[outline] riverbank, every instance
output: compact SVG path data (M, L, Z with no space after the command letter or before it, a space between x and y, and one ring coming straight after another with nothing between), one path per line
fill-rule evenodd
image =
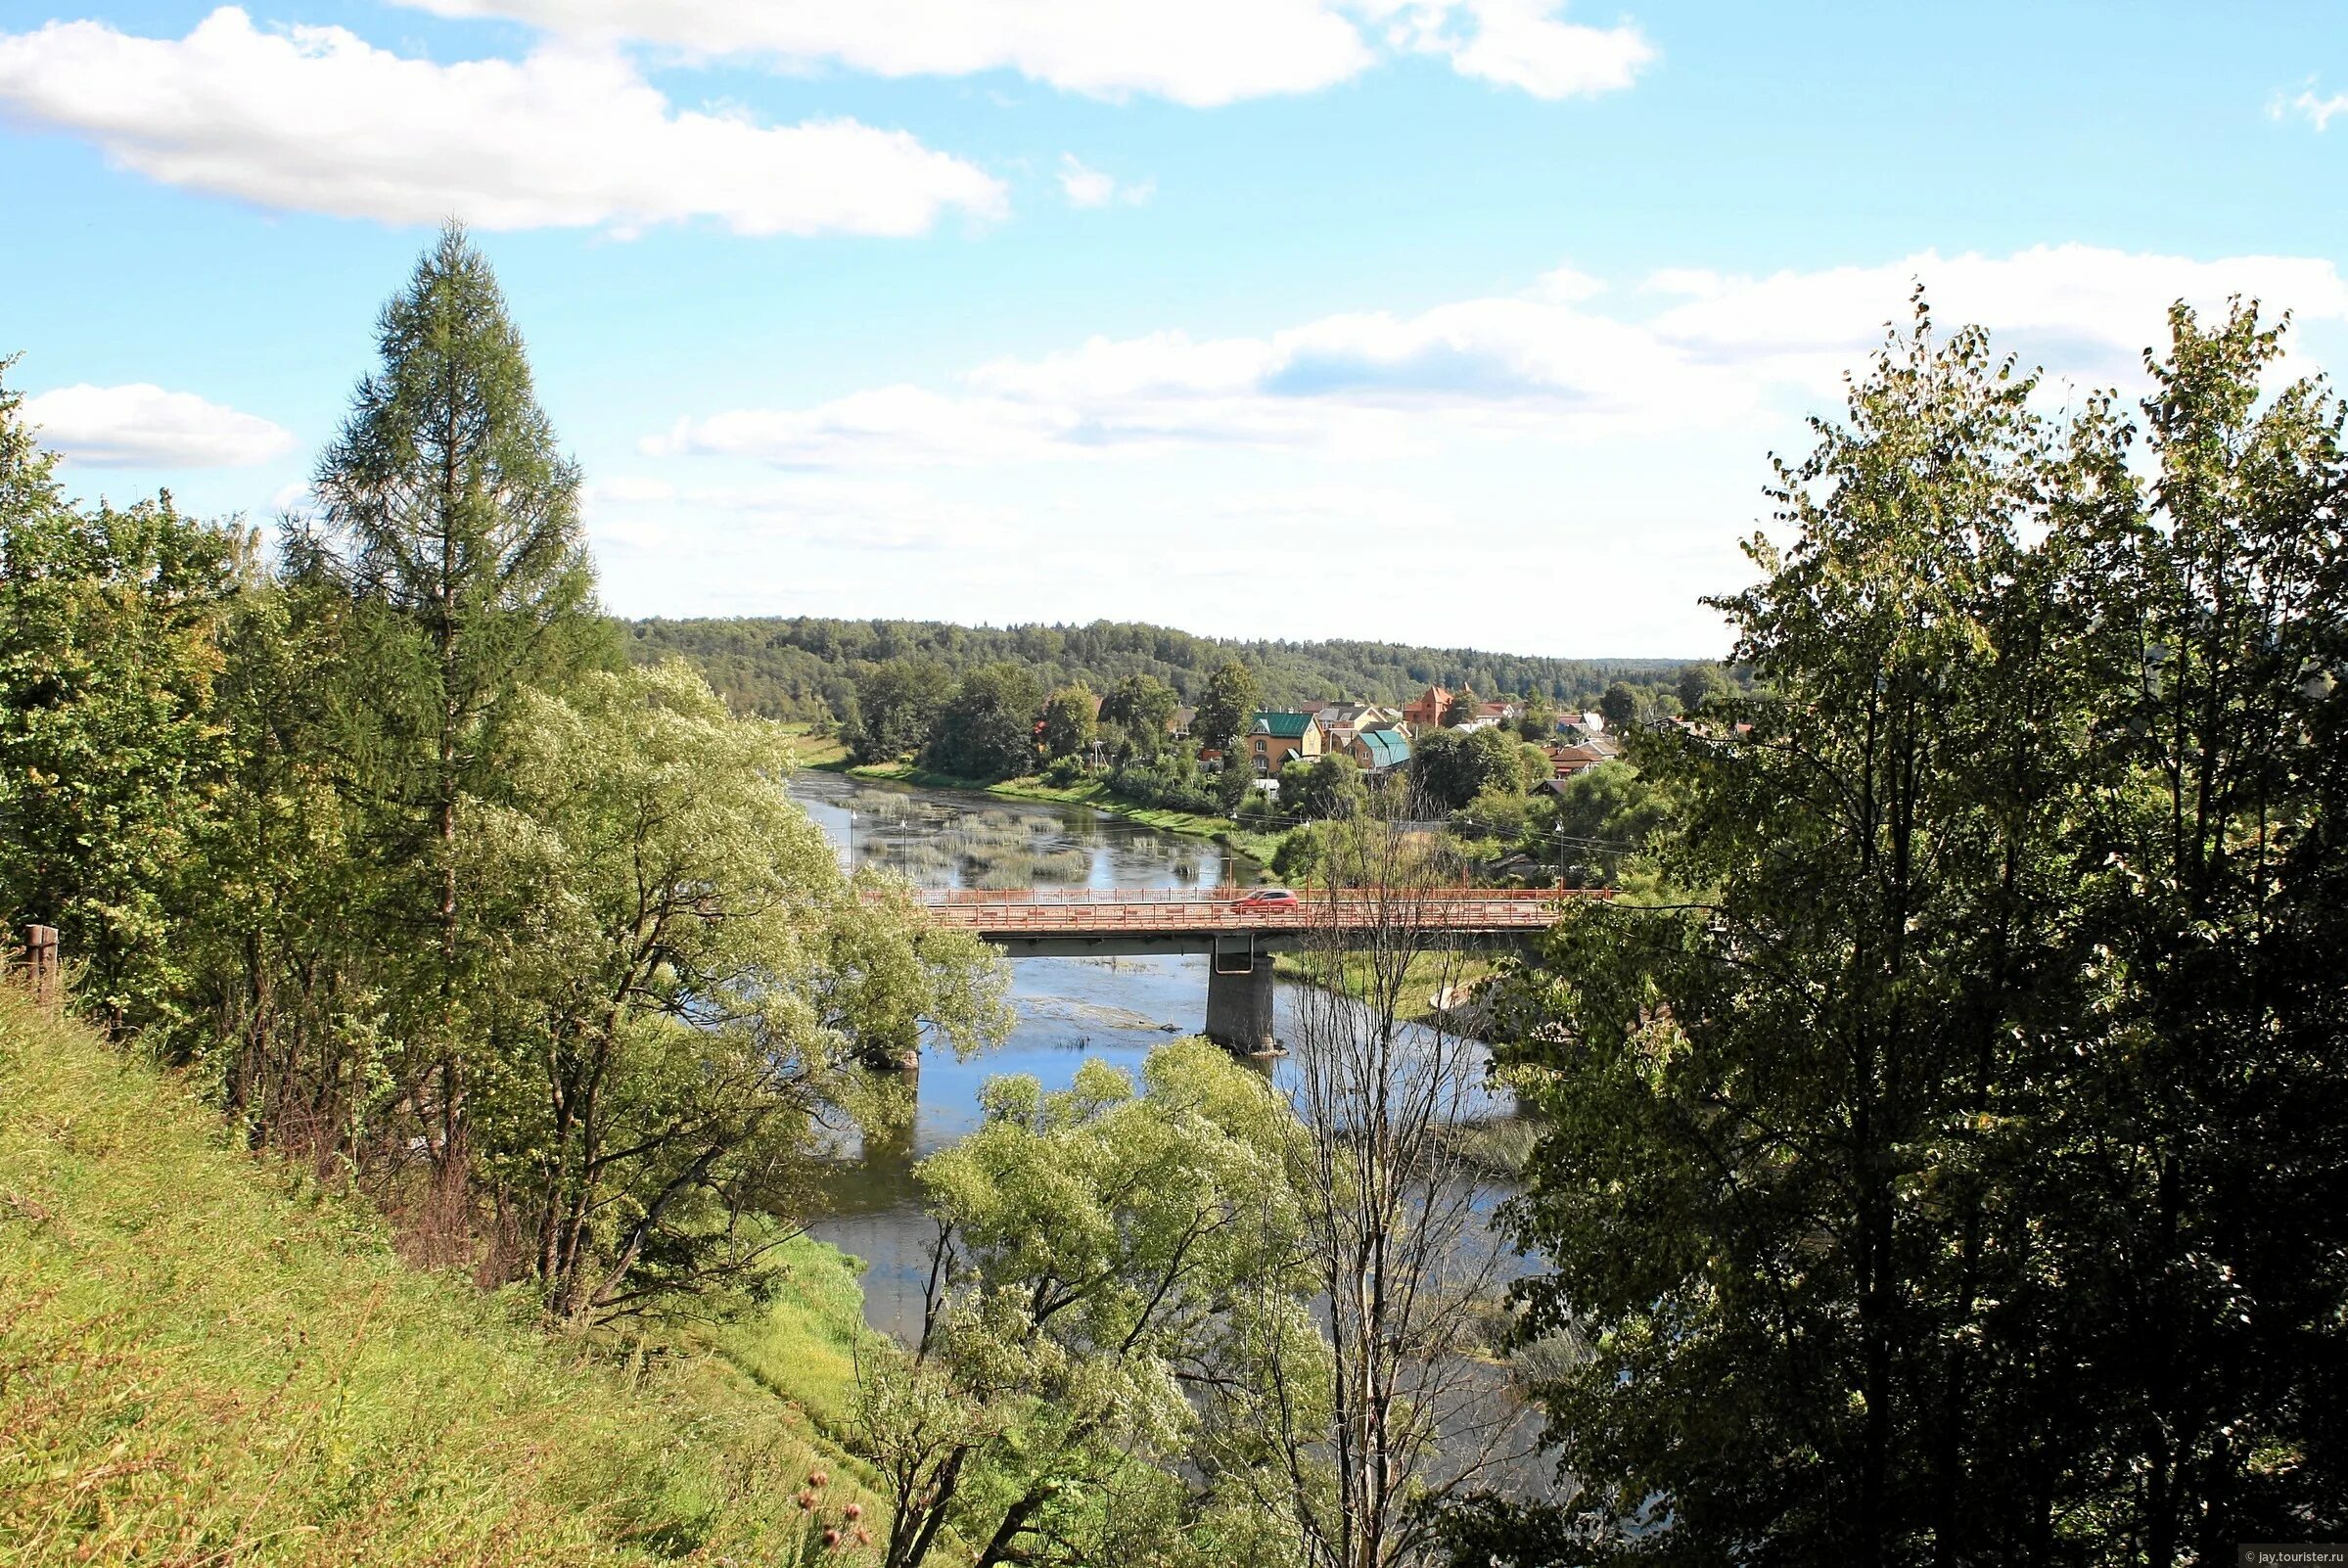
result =
M853 765L844 756L836 761L805 763L823 770L841 772L856 778L989 795L1006 799L1081 806L1166 833L1209 840L1256 862L1267 865L1285 834L1253 830L1228 817L1186 812L1144 805L1114 794L1103 781L1091 780L1072 786L1054 786L1034 775L995 782L964 779L926 770L911 762Z
M1406 972L1398 1015L1403 1022L1427 1025L1443 1010L1436 1004L1435 992L1447 984L1464 996L1498 972L1502 960L1479 954L1421 952L1413 957ZM1274 975L1301 985L1314 983L1303 955L1291 952L1274 953ZM1346 965L1346 991L1357 997L1362 992L1368 958L1363 954L1349 954Z

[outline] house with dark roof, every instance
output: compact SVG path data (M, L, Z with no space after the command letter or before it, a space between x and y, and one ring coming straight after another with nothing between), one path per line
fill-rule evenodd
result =
M1312 715L1301 712L1257 712L1245 741L1255 771L1260 776L1276 775L1291 759L1314 760L1323 753L1323 734Z

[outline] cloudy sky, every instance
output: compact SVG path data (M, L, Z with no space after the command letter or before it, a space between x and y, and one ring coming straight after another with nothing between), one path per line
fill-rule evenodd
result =
M248 7L12 0L0 8L0 346L75 492L123 499L167 484L187 506L264 519L291 505L370 357L372 317L444 214L466 219L496 262L558 427L590 475L589 520L610 605L626 614L808 614L1010 621L1151 620L1211 633L1375 637L1563 655L1695 656L1726 645L1697 595L1737 586L1772 450L1791 451L1920 280L1946 322L1982 321L2058 389L2136 388L2168 301L2248 294L2295 311L2301 366L2348 362L2348 4L1983 1L1960 7L1522 0L251 0Z

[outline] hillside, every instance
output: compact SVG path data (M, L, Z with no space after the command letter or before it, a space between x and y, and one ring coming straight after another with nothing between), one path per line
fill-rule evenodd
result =
M1350 640L1297 642L1208 638L1162 626L1103 622L1082 625L964 626L946 623L780 618L636 621L628 625L630 654L641 663L679 654L696 664L738 712L796 720L845 716L856 675L877 662L899 657L933 658L957 672L977 665L1004 659L1029 667L1046 688L1079 680L1099 691L1125 674L1151 673L1192 699L1212 669L1236 657L1259 672L1266 702L1285 705L1319 697L1404 703L1432 683L1492 694L1541 693L1559 705L1591 703L1616 678L1638 684L1668 680L1688 661L1565 659Z
M760 1328L744 1356L639 1354L549 1342L525 1307L400 1264L368 1212L232 1145L218 1118L168 1078L129 1061L78 1028L39 1015L0 984L0 1562L277 1564L639 1563L737 1553L743 1560L795 1561L805 1517L789 1500L811 1465L851 1471L794 1406L772 1393L773 1366L838 1370L843 1355L791 1354L774 1335L839 1336L859 1300L836 1254L803 1243L806 1298Z

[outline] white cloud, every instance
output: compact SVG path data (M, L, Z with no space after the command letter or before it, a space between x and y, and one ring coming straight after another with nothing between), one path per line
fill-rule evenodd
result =
M1522 90L1547 100L1628 89L1639 71L1655 59L1656 51L1636 27L1627 23L1603 28L1562 21L1566 0L1368 0L1372 10L1389 16L1387 35L1400 48L1445 56L1460 74Z
M2295 114L2311 122L2319 133L2325 131L2333 117L2348 114L2348 93L2337 93L2319 98L2311 85L2287 100L2279 94L2269 103L2269 116L2279 121L2290 114Z
M40 443L72 461L93 466L178 467L239 467L262 463L293 448L294 436L276 423L184 392L170 392L149 383L105 387L82 384L56 390L27 398L22 416L37 429Z
M883 76L962 75L1004 69L1068 91L1108 98L1144 93L1202 108L1274 94L1311 92L1357 75L1374 59L1353 24L1319 0L403 0L442 16L506 18L572 37L639 39L708 55L744 54L768 58L791 69L832 65Z
M769 127L738 115L677 110L613 50L561 45L515 62L492 59L441 65L378 49L339 26L260 31L241 9L222 7L179 40L133 37L98 22L53 23L35 31L0 35L0 104L24 119L88 136L116 162L161 181L280 208L416 224L455 215L483 228L604 227L624 234L657 224L710 218L743 234L920 234L947 208L991 217L1005 205L1000 181L909 136L840 118Z
M1184 450L1267 450L1362 460L1425 454L1464 439L1524 438L1583 443L1755 426L1835 399L1839 383L1909 311L1911 290L1921 279L1944 328L1976 321L1993 329L1995 344L2072 381L2104 386L2133 380L2143 348L2166 341L2166 308L2177 299L2216 311L2236 292L2313 319L2348 321L2348 283L2329 259L2249 256L2208 262L2067 245L1993 256L1921 253L1885 264L1751 278L1684 268L1654 273L1634 295L1644 314L1600 313L1601 283L1570 269L1549 274L1524 295L1461 300L1404 317L1382 312L1328 316L1263 337L1199 340L1177 331L1121 340L1098 339L1036 358L1004 358L972 367L952 392L906 385L871 389L804 408L739 409L678 423L644 445L654 455L730 456L800 468L871 469L1085 461Z
M1552 98L1626 88L1655 52L1631 24L1600 28L1562 22L1563 0L399 0L445 17L500 17L576 39L638 39L700 54L760 56L792 70L831 66L892 77L1009 70L1067 91L1112 99L1142 93L1199 108L1325 88L1364 72L1380 58L1360 30L1363 22L1393 50L1439 55L1463 74Z
M1065 197L1071 206L1081 208L1104 208L1115 202L1134 206L1145 205L1154 194L1154 181L1122 184L1109 174L1089 167L1072 154L1063 154L1058 178Z

